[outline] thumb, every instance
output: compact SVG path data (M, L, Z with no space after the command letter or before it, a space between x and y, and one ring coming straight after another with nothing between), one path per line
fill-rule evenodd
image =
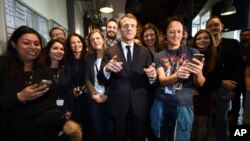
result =
M148 69L153 67L154 68L155 67L155 63L152 63L148 68Z
M156 66L155 63L152 63L151 66L154 67Z

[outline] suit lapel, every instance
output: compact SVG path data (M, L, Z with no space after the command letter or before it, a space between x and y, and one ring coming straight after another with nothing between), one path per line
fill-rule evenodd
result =
M126 60L124 55L123 50L120 43L119 45L118 43L117 50L117 55L120 61L123 61L121 62L126 63Z
M90 66L90 73L92 74L88 74L92 76L91 79L92 77L92 82L94 82L95 75L94 74L95 62L95 60L96 62L95 57L96 59L95 54L91 54L90 60L89 60L91 68Z

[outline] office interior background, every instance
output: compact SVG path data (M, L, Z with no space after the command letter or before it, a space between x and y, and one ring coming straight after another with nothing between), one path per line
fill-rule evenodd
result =
M49 36L48 33L51 28L55 26L59 26L65 29L66 33L76 32L85 37L90 29L98 27L104 30L106 21L111 18L119 19L126 12L130 12L136 15L140 22L143 24L150 22L156 25L161 29L166 18L170 16L178 16L183 18L185 23L188 27L189 34L193 36L199 29L204 29L205 23L210 16L215 15L220 16L224 25L225 25L224 31L224 37L239 39L239 31L250 26L250 0L108 0L113 5L114 11L111 13L101 13L99 9L103 0L0 0L0 54L2 54L5 49L7 39L18 26L23 25L27 25L37 30L41 34L45 41L49 40ZM223 8L232 3L236 9L236 13L228 16L221 16L220 13Z

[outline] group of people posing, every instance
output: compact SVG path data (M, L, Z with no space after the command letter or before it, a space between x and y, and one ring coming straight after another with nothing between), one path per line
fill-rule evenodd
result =
M114 19L110 19L106 24L106 37L97 29L91 31L85 39L77 33L71 33L67 37L63 29L56 27L50 30L51 39L43 48L41 37L38 32L27 26L18 27L12 34L7 43L6 53L0 57L0 141L65 141L70 139L64 135L63 126L66 122L71 120L80 124L83 135L81 141L145 141L146 137L150 141L187 141L191 140L200 141L209 140L210 122L213 113L215 113L216 141L229 141L228 118L229 102L242 93L244 69L250 62L242 56L241 46L237 40L222 38L223 25L219 17L211 17L206 24L206 29L199 30L193 38L190 46L181 44L183 33L183 21L177 17L170 17L165 28L165 39L162 39L157 28L151 23L146 24L138 31L138 21L134 15L127 13L118 22ZM196 58L194 54L204 54L201 59ZM118 32L121 38L117 37Z

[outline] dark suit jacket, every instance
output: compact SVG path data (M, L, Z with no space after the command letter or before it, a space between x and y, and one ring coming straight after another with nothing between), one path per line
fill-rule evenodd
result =
M134 46L133 57L131 66L129 71L126 61L120 42L117 45L106 49L104 55L101 65L101 68L98 74L98 79L100 83L105 83L105 93L108 97L106 105L108 115L113 117L126 116L131 105L134 112L137 117L146 116L147 112L148 93L149 83L148 77L144 71L144 67L145 68L149 67L153 61L150 53L148 49L144 47L139 46L135 44ZM117 61L123 62L123 69L118 73L112 73L109 79L107 80L103 73L103 69L106 64L111 60L114 55L118 55Z

